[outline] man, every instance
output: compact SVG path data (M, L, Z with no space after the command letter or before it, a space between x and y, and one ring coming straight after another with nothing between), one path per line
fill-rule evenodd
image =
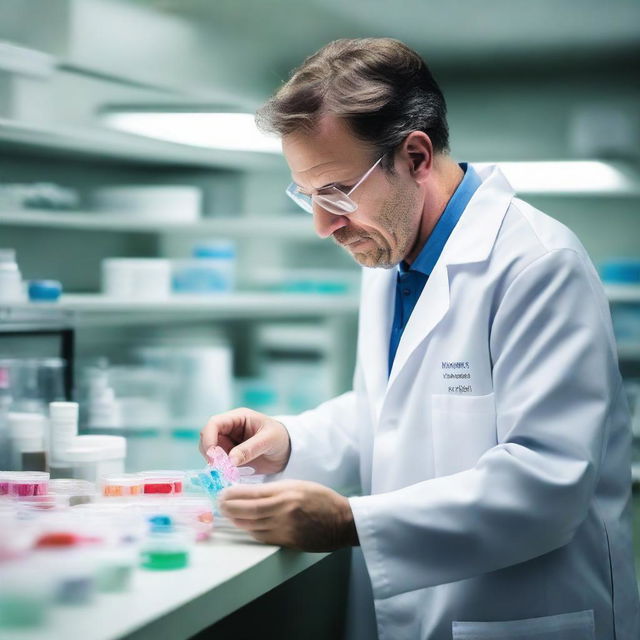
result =
M220 443L238 464L252 464L259 472L297 479L227 489L221 501L222 512L260 541L313 551L354 545L354 598L366 593L356 562L363 557L374 602L378 636L383 639L434 639L637 640L640 636L640 616L630 532L630 429L607 301L586 251L568 229L520 200L497 168L478 170L449 158L445 98L419 55L391 38L335 41L308 59L258 114L259 125L279 133L293 180L287 193L312 215L318 235L334 239L364 267L357 364L353 390L299 416L272 418L244 408L212 417L202 433L201 448ZM363 495L347 498L335 490L358 483ZM360 619L360 636L374 635Z

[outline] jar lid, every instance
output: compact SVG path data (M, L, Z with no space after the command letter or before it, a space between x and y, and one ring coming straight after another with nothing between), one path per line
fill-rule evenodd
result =
M73 463L90 462L96 462L104 460L123 458L126 456L126 438L119 436L97 435L84 435L75 437L71 446L60 454L60 458L67 462Z
M28 286L29 299L32 301L54 301L58 300L62 292L62 285L59 281L53 280L30 280Z
M199 244L194 247L192 251L192 256L195 258L234 258L236 255L235 245L229 241L219 241L203 244Z
M70 421L77 421L79 406L77 402L65 402L58 401L49 403L49 412L51 420Z

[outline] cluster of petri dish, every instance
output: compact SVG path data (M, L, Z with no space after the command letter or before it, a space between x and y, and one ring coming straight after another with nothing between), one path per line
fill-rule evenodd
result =
M209 462L205 469L193 471L164 470L103 476L99 484L77 479L51 479L47 472L0 472L0 629L42 625L53 605L81 605L93 601L100 593L125 591L135 587L136 570L159 571L177 570L188 566L194 544L209 539L213 533L216 498L220 490L237 482L253 480L253 470L236 468L221 447L210 451Z

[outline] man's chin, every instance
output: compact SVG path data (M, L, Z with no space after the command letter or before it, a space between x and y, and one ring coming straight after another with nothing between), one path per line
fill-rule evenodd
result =
M363 267L372 268L377 268L390 269L396 266L397 263L391 263L387 260L384 260L385 256L381 256L378 251L360 252L354 251L350 251L351 255L355 261Z

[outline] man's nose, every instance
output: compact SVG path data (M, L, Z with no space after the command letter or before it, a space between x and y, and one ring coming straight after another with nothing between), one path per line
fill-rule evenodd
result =
M318 236L322 238L326 238L332 235L337 230L348 225L348 220L346 216L333 214L322 208L321 206L314 202L313 205L313 213L315 230Z

